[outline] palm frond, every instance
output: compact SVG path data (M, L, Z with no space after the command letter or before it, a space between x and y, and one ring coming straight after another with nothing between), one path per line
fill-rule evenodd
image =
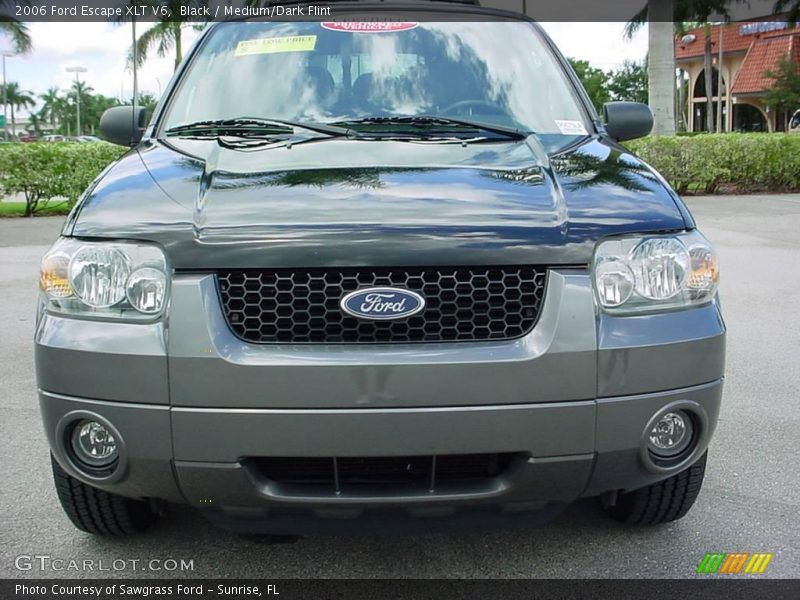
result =
M25 23L9 20L9 17L4 17L0 19L0 32L6 35L10 39L15 52L22 54L29 52L32 48L32 43L28 27Z

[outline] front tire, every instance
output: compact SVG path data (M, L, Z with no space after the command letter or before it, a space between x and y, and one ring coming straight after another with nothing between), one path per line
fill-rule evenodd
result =
M694 504L699 494L703 482L707 458L707 451L691 466L667 479L640 489L619 495L615 504L604 508L613 518L625 524L638 526L663 524L682 518Z
M58 498L67 516L77 528L88 533L105 536L122 537L143 531L153 523L157 516L151 509L148 503L109 493L92 487L70 476L51 456L53 475Z

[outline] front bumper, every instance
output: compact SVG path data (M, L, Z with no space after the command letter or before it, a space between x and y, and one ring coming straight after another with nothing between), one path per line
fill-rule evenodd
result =
M579 270L552 271L539 323L527 337L506 342L334 347L252 346L233 337L225 325L210 276L194 275L175 279L168 336L165 324L131 325L71 320L44 315L37 326L36 352L42 414L52 450L59 463L76 478L113 493L193 504L235 529L301 532L301 523L320 520L346 524L388 511L400 517L454 517L484 508L500 516L569 502L577 498L642 487L683 469L705 451L717 421L722 391L725 329L716 304L674 313L623 318L595 314L588 274ZM322 493L274 483L252 467L252 457L376 457L500 453L524 456L501 474L473 484L421 491L364 489L354 493ZM123 442L120 466L111 476L99 478L84 474L69 455L63 433L71 420L94 414L115 426ZM695 449L678 464L666 469L652 464L642 450L647 425L655 414L675 403L693 412L700 425Z

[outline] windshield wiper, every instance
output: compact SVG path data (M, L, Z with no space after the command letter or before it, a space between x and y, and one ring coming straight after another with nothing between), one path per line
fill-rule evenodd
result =
M199 121L169 128L164 132L168 136L235 136L250 137L262 135L292 134L295 128L302 129L334 137L342 137L352 135L352 131L346 128L333 125L308 122L298 122L286 120L246 117L228 119Z
M454 118L438 116L419 115L417 116L382 117L368 117L331 123L328 125L335 126L385 125L396 126L407 126L413 129L432 129L455 126L464 129L488 132L514 139L520 140L530 136L532 132L490 123ZM368 133L376 133L374 130ZM363 134L368 132L358 132Z

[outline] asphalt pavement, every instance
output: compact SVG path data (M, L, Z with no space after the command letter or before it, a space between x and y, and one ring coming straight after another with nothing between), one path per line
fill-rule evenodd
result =
M50 577L145 576L306 578L371 577L462 578L597 577L695 577L695 568L706 552L774 552L764 577L797 577L800 564L800 515L798 446L800 441L800 222L800 195L691 197L687 200L703 232L718 246L722 265L721 302L729 331L726 387L720 421L711 446L705 484L696 505L682 521L653 528L627 528L608 519L593 500L577 502L551 524L510 530L393 537L317 537L279 545L256 544L213 527L191 509L176 507L148 533L124 540L97 538L75 530L59 508L52 484L47 444L42 433L36 399L32 349L33 317L38 261L60 229L60 218L0 221L0 355L0 577ZM69 562L60 563L66 570L38 569L41 560L26 559L35 556L92 562L96 570L72 570ZM174 573L168 559L192 561L193 569ZM162 571L142 569L152 559L161 560ZM125 565L122 571L99 571L101 558L106 567Z

